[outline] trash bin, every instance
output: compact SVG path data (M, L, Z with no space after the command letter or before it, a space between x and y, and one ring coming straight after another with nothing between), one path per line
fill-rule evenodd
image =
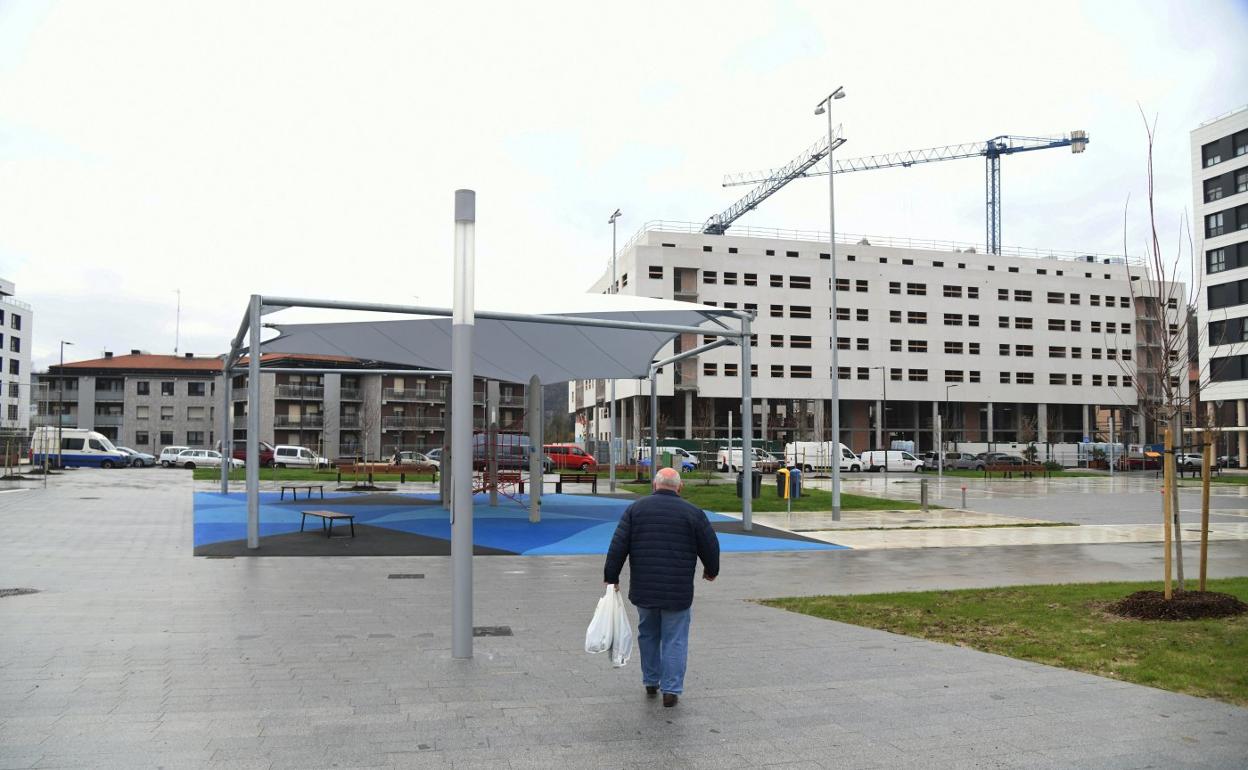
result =
M796 467L790 470L790 498L801 498L801 485L802 471Z
M754 472L752 475L752 499L756 499L760 497L761 493L761 483L762 479L760 473ZM739 472L736 481L736 493L739 498L743 497L744 476L744 472Z
M786 468L780 468L776 470L777 491L778 497L782 499L788 499L790 492L790 471Z

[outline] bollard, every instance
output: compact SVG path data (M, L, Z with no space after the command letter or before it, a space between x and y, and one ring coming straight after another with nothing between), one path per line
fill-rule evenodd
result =
M961 506L964 510L966 507L966 495L967 487L962 484L961 489L962 504Z
M337 485L341 485L341 470L337 471Z
M928 512L929 506L928 479L921 479L920 496L921 508L922 512Z
M400 473L400 482L401 484L405 483L405 471Z

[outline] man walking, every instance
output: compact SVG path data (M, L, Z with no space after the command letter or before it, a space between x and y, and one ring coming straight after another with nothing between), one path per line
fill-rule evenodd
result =
M676 469L664 468L655 473L654 494L630 505L621 518L613 537L605 562L604 581L617 588L626 557L631 565L629 600L638 608L639 622L637 641L640 652L643 683L648 696L653 697L662 691L664 707L674 707L683 688L694 586L693 581L697 560L702 559L704 580L713 581L719 573L719 543L704 511L678 497L683 485Z

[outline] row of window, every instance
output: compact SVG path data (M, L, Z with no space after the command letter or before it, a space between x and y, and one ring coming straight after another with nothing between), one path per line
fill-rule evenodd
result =
M1204 200L1207 204L1221 199L1226 195L1248 192L1248 167L1205 180L1203 184L1204 190Z
M1211 310L1248 303L1248 278L1207 287L1207 307Z
M1206 215L1205 220L1205 227L1206 237L1212 238L1231 232L1248 229L1248 203L1230 209Z
M1207 273L1216 273L1231 269L1248 266L1248 242L1238 243L1219 248L1210 250L1206 252Z
M1088 374L1091 387L1133 387L1133 378L1129 375L1107 374ZM888 371L890 381L929 382L929 369L890 367ZM943 375L945 383L961 383L978 384L982 382L981 371L944 369ZM840 380L870 380L872 371L883 367L859 367L837 366L836 377ZM1055 386L1084 386L1084 375L1080 373L1049 373L1048 384ZM1012 372L1004 371L999 373L999 383L1006 384L1035 385L1035 372ZM805 365L791 365L787 367L788 378L803 379L812 379L812 367ZM785 378L787 368L779 363L770 366L770 378ZM734 363L722 365L723 377L738 377L739 366ZM703 363L703 376L719 376L720 364ZM758 365L751 364L751 377L758 377ZM1172 378L1171 385L1178 388L1177 379Z
M186 408L186 420L203 420L209 417L206 407L200 406L192 406ZM175 419L175 411L173 406L160 406L159 419L162 421L171 421ZM135 416L137 420L149 420L151 414L149 406L143 405L137 405Z
M22 330L22 318L21 314L15 313L9 313L9 326L14 330ZM0 308L0 327L3 327L5 318L5 311Z
M1248 379L1248 355L1234 355L1236 356L1218 357L1210 360L1210 379L1215 382L1241 380Z
M206 433L202 431L186 431L185 446L198 447L206 446ZM173 431L159 431L159 447L175 446L175 435ZM134 442L136 446L146 447L151 445L151 434L147 431L136 431Z
M1232 135L1222 137L1202 146L1202 162L1204 167L1208 168L1233 157L1237 157L1248 154L1248 130L1243 130Z
M201 397L207 395L208 382L191 381L186 383L187 388L186 396ZM176 381L160 381L160 396L175 396ZM139 380L136 384L136 394L140 396L151 395L151 381ZM212 388L215 392L215 382Z

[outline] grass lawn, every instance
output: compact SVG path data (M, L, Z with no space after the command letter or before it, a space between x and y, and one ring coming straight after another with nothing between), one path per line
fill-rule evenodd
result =
M1052 472L1050 478L1105 477L1108 473L1084 470L1062 470ZM945 477L954 477L984 479L984 471L962 469L944 470ZM1002 473L993 473L990 478L999 480L1003 478ZM1016 473L1013 478L1008 480L1022 480L1022 473ZM934 476L936 472L932 471L923 475ZM1044 478L1042 474L1036 474L1035 479Z
M833 620L909 635L1184 693L1248 706L1248 616L1198 621L1144 621L1120 619L1102 612L1105 605L1138 590L1161 588L1160 581L1148 583L1096 583L949 591L775 599L763 604ZM1248 599L1248 577L1208 581L1209 589Z
M338 476L336 470L317 470L301 468L260 468L260 481L294 481L333 484L337 483ZM220 480L220 471L216 468L194 468L193 472L195 480ZM399 473L373 473L374 481L398 482L401 478ZM406 481L432 481L432 474L422 474L406 473ZM230 471L230 480L235 481L245 480L245 468ZM353 483L356 478L355 474L343 473L342 480L344 484ZM359 473L360 482L366 481L366 474Z
M684 499L703 509L726 513L742 511L741 500L735 494L735 484L686 484L681 494ZM842 510L903 510L919 509L920 505L916 502L842 493ZM831 492L820 490L804 490L801 497L793 500L792 511L829 511L831 506ZM753 512L782 512L787 510L785 500L776 496L774 481L765 477L761 496L753 502ZM644 495L650 493L650 485L629 483L622 486L628 491Z

